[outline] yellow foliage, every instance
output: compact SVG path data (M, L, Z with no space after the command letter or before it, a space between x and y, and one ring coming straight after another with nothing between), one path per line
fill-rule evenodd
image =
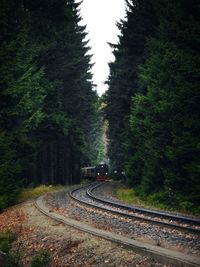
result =
M116 193L118 198L124 202L129 203L127 204L131 204L138 205L147 206L147 203L146 203L140 199L140 198L135 195L134 189L124 188L119 188Z
M107 106L108 105L104 102L102 102L99 108L99 111L103 111Z
M54 192L52 191L58 190L64 188L61 186L56 186L48 185L50 186L44 185L40 185L40 186L33 188L27 188L23 189L21 193L20 194L19 198L19 202L22 202L32 198L40 197L39 196L49 192Z

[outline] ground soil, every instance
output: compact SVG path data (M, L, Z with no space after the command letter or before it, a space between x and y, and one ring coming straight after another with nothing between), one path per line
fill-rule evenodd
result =
M116 244L80 231L76 230L61 223L59 223L47 217L37 210L34 204L34 200L21 204L13 207L0 214L0 231L10 228L16 232L16 240L13 244L13 250L17 249L23 251L22 262L22 267L29 267L31 259L41 251L46 250L50 252L52 260L50 266L51 267L96 266L101 267L114 266L118 267L122 266L139 267L159 267L164 266L151 259L135 253L131 250L125 248Z

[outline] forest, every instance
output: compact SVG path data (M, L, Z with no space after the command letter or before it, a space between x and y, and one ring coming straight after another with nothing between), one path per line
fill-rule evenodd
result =
M183 206L187 209L195 208L200 212L199 137L200 128L199 117L200 61L200 19L199 15L200 9L200 1L172 0L151 0L147 1L137 0L127 1L127 20L117 23L121 33L118 44L110 44L116 60L110 64L110 74L107 81L109 88L105 95L106 107L104 112L109 124L108 132L109 144L108 151L112 169L125 174L123 179L136 189L137 194L144 198L150 196L161 202L165 202L173 206Z
M1 39L0 56L1 60L0 69L0 155L0 209L14 203L21 188L25 186L34 186L38 184L71 184L80 182L80 166L88 164L95 164L99 156L101 129L102 120L98 110L98 97L93 87L91 69L91 58L84 26L78 25L81 19L78 13L79 5L72 0L38 0L34 1L26 0L2 0L0 6Z
M118 44L110 44L115 60L109 63L110 73L107 81L108 89L101 98L97 95L92 79L91 55L85 26L80 26L79 4L72 0L2 0L0 4L1 43L0 50L0 200L0 210L15 203L21 188L41 184L72 184L79 183L81 178L80 167L97 163L103 158L102 137L106 124L108 139L108 154L111 172L117 170L120 176L115 178L121 179L130 186L136 188L137 194L144 198L150 195L164 201L187 207L199 207L200 213L199 136L199 110L200 44L199 1L173 0L126 0L127 6L126 19L117 23L120 33Z

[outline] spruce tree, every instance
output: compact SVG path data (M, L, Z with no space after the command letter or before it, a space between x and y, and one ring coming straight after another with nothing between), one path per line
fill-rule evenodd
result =
M20 186L30 184L34 185L38 183L63 183L61 184L80 182L80 167L87 157L89 161L94 160L96 150L87 144L92 140L97 142L96 135L91 134L93 127L97 122L98 116L96 104L98 97L92 89L90 56L88 54L89 49L85 40L85 27L79 26L78 4L70 0L32 1L28 0L20 1L7 1L1 1L1 15L0 22L2 29L0 37L1 41L0 53L1 57L0 74L1 78L0 105L0 147L1 151L0 170L0 206L5 207L13 202Z
M92 90L90 67L90 56L87 55L88 49L87 44L84 40L85 36L85 27L78 25L80 19L77 10L79 5L72 1L59 1L44 2L40 9L36 7L41 4L37 0L34 4L30 2L29 7L35 20L32 26L40 29L40 24L42 24L42 32L38 34L37 30L33 36L37 42L45 44L38 61L40 66L45 66L45 73L46 77L53 85L49 90L45 99L44 109L45 119L41 128L41 139L43 143L38 160L35 164L36 176L40 176L43 183L51 182L68 183L78 182L80 178L80 170L81 158L83 158L84 148L87 143L87 136L90 131L95 109L94 104L97 98ZM56 17L54 11L56 6ZM37 19L42 17L42 20Z
M143 63L147 55L146 46L146 39L154 34L157 21L154 8L153 1L148 1L148 2L137 0L127 1L127 15L126 20L118 24L121 33L119 37L119 43L116 45L112 45L115 58L114 62L110 64L110 73L108 81L109 89L107 93L107 99L106 118L108 119L109 125L108 135L110 140L108 153L111 160L112 168L121 170L124 169L131 152L129 147L130 133L129 121L131 101L131 97L138 93L145 93L145 87L138 81L138 66Z
M185 1L166 1L161 13L160 20L159 33L157 37L153 38L148 41L150 56L140 71L140 78L147 88L147 93L145 96L139 95L133 98L133 103L131 115L131 127L133 136L140 141L134 156L131 161L131 167L133 168L139 164L137 168L141 181L141 191L148 193L164 190L167 195L166 201L170 201L171 196L175 205L181 198L185 205L199 204L200 187L198 170L199 162L198 136L199 128L198 116L199 82L199 39L198 35L199 29L199 18L197 14L199 9L199 3L193 1L189 4Z
M2 15L1 20L2 27L1 38L1 46L0 50L1 58L0 73L1 71L0 114L0 120L1 126L0 130L1 140L1 164L0 169L1 175L1 184L0 189L2 197L6 200L6 205L13 203L19 188L23 181L24 176L24 172L33 157L34 152L37 141L31 133L33 129L37 128L43 116L41 109L43 101L45 97L45 87L47 84L43 78L44 74L43 70L35 65L33 60L38 49L29 39L29 18L21 1L2 1L0 10Z

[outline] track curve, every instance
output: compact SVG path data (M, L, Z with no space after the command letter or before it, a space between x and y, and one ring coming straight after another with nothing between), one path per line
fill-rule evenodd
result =
M85 205L87 205L97 209L99 209L121 216L132 219L136 219L159 225L162 225L166 227L171 227L178 230L184 231L188 231L193 233L200 234L200 220L196 219L167 213L148 209L140 208L116 202L94 195L94 190L105 183L94 183L86 186L75 189L70 192L70 197L76 201ZM80 190L84 190L85 188L87 197L93 200L93 202L90 201L85 197L81 199L80 197L76 197L76 193ZM100 206L99 203L104 203Z
M66 218L65 216L58 214L47 207L45 203L45 196L41 196L36 200L35 204L38 209L44 214L49 217L55 220L63 223L69 226L96 236L100 237L127 247L146 256L149 256L162 263L170 266L177 267L199 267L199 257L192 256L188 255L184 255L183 253L178 252L144 243L119 235L95 228L78 221L74 220L70 218Z

